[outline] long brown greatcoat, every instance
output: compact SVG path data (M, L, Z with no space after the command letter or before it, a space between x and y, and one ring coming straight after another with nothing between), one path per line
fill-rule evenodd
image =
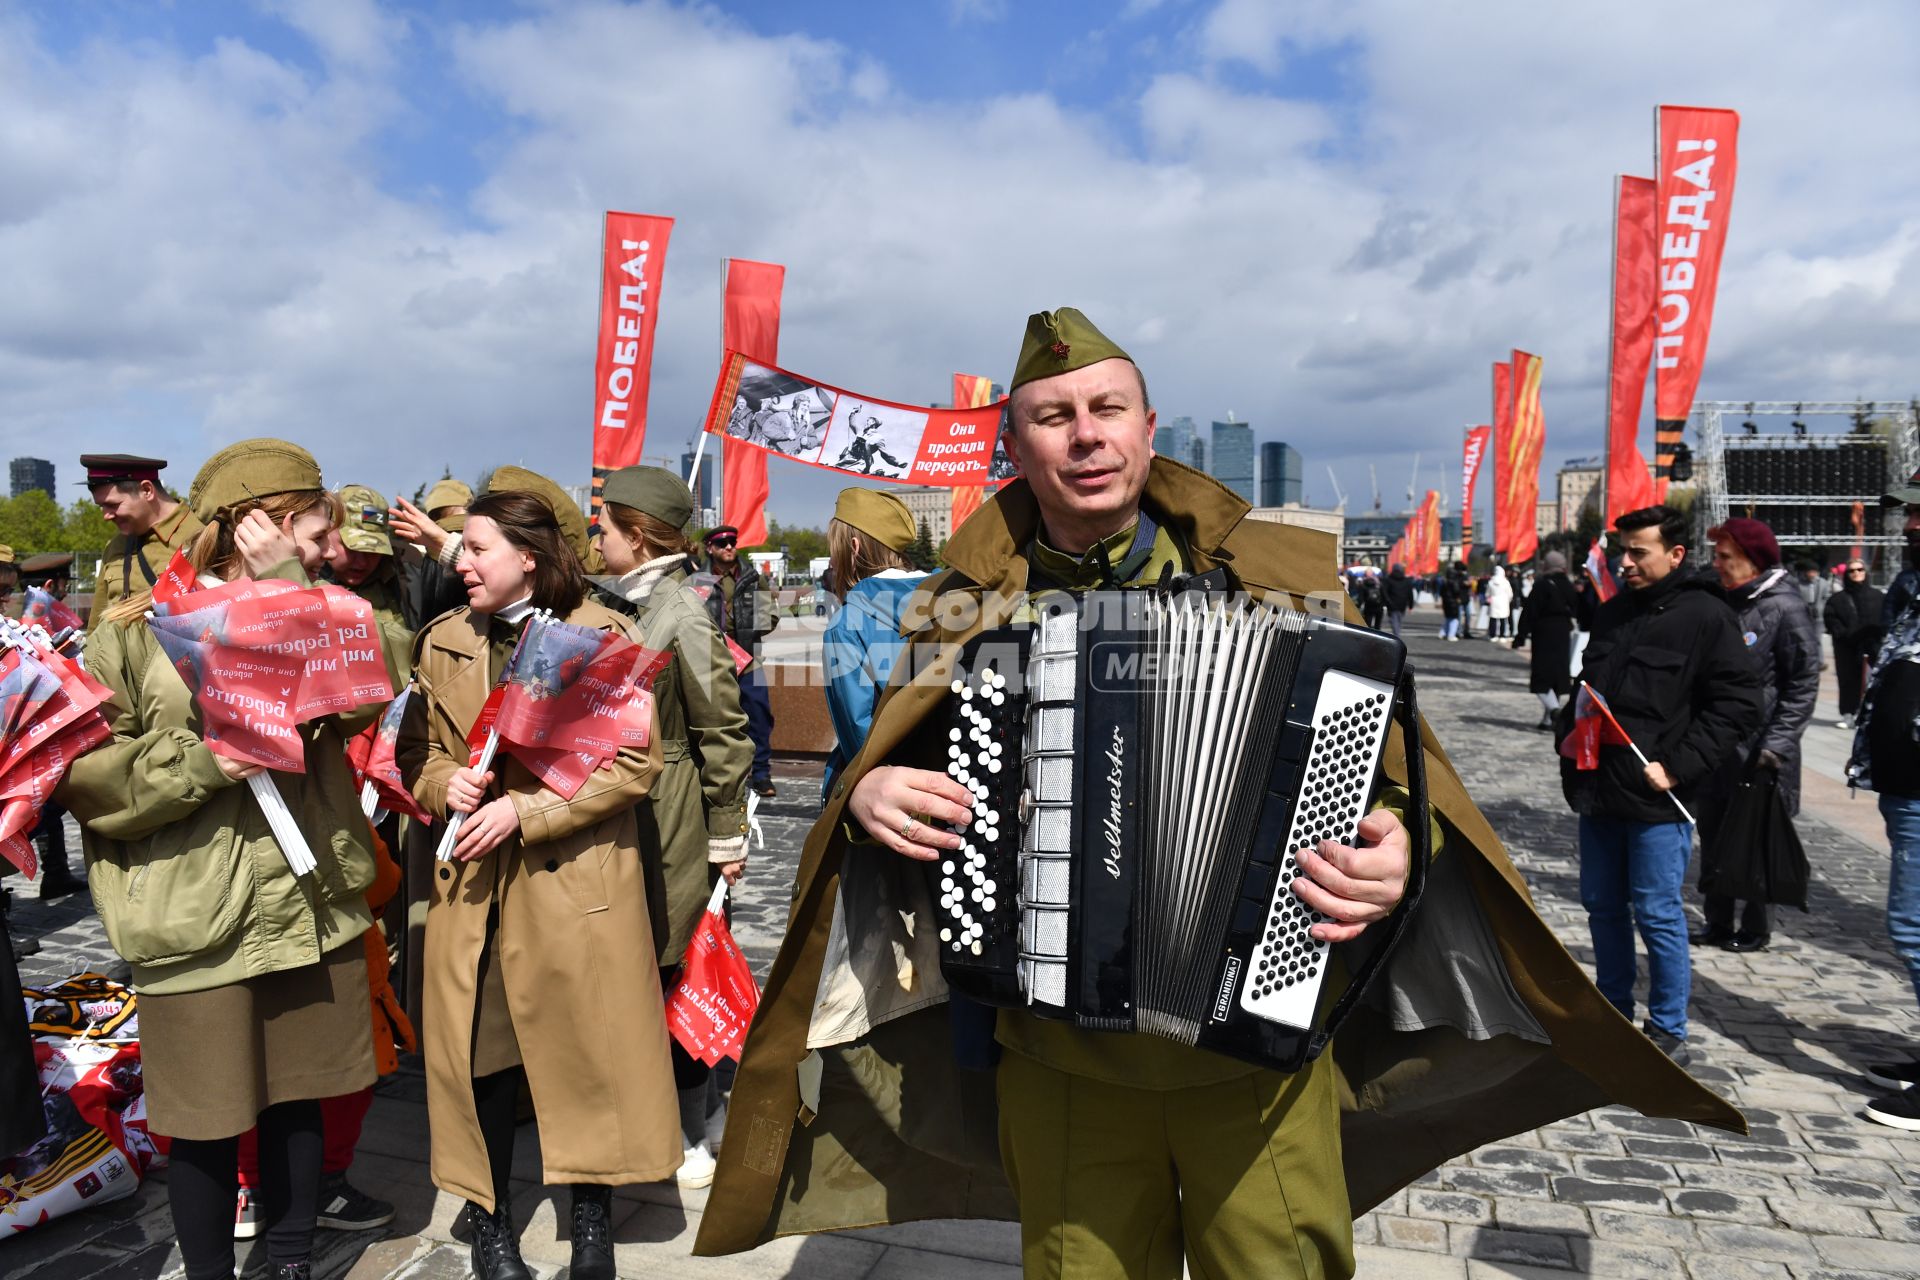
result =
M662 769L657 725L649 749L624 751L565 801L503 750L493 768L520 817L520 833L475 861L438 863L428 908L425 950L424 1029L433 1181L448 1191L492 1209L492 1181L472 1095L472 1042L479 962L491 908L499 910L497 944L507 998L536 1110L546 1182L621 1185L658 1181L679 1168L683 1148L633 809ZM490 691L486 622L464 607L433 622L421 635L415 673L418 690L401 727L397 756L415 797L436 818L435 836L446 814L446 784L468 758L466 738ZM602 606L585 602L566 621L632 635L624 619Z
M912 657L930 645L947 654L981 628L1002 625L1028 578L1023 549L1039 523L1030 488L1016 480L972 517L944 551L952 572L930 580L906 611L910 645L862 750L838 781L803 853L787 935L768 979L733 1092L727 1136L695 1251L707 1255L746 1250L774 1236L919 1219L1017 1216L998 1158L993 1073L957 1070L934 956L901 931L882 939L862 966L860 932L912 917L917 870L883 849L851 847L843 828L847 793L872 766L915 756L951 679L939 661L916 669ZM1529 893L1430 730L1422 726L1430 797L1444 837L1421 910L1367 1002L1342 1029L1332 1049L1341 1074L1342 1143L1351 1209L1358 1215L1451 1156L1613 1101L1656 1115L1744 1131L1740 1113L1682 1072L1610 1006L1532 908ZM1207 476L1156 457L1144 501L1185 547L1196 572L1224 566L1256 595L1315 592L1338 603L1333 545L1324 534L1247 519L1248 504ZM855 956L853 984L820 982L843 876ZM1394 735L1383 768L1404 783L1404 750Z

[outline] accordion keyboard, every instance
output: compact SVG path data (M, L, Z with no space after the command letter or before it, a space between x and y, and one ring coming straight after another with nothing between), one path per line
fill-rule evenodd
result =
M947 775L972 792L972 823L962 831L962 847L948 852L941 862L939 883L939 938L948 955L1011 965L1015 914L1012 909L1018 878L1016 827L1021 775L1017 730L1021 704L1006 675L991 664L951 683L959 708L949 733Z
M1252 953L1249 977L1239 996L1242 1009L1256 1016L1295 1027L1312 1027L1329 947L1309 935L1310 926L1325 919L1295 896L1290 886L1300 872L1297 854L1325 839L1351 844L1363 816L1392 717L1394 686L1338 671L1328 671L1321 685L1312 715L1313 739L1300 779L1301 799L1295 807L1265 928Z

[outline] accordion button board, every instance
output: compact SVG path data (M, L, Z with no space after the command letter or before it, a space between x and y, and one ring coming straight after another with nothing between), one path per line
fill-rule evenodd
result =
M984 633L967 644L950 687L946 771L972 795L972 818L960 848L930 867L943 972L951 987L986 1003L1069 1020L1086 1029L1147 1032L1282 1070L1298 1068L1325 1015L1329 948L1308 933L1321 918L1293 893L1301 852L1326 839L1351 844L1373 797L1406 654L1392 637L1286 610L1193 592L1123 591L1037 595L1029 624Z

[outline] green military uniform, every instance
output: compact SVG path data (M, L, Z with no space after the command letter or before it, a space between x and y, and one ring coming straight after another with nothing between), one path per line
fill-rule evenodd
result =
M94 589L88 627L90 632L96 630L105 612L119 599L150 590L175 553L190 544L204 526L183 502L145 534L133 536L116 533L105 548Z
M382 635L384 652L396 693L408 680L414 636L394 555L389 526L389 508L384 496L366 485L349 484L339 490L345 513L339 532L342 544L350 551L381 556L381 564L359 583L346 588L371 604Z
M1525 886L1429 730L1420 736L1434 817L1446 837L1416 914L1374 987L1324 1056L1293 1077L1067 1032L1008 1015L997 1028L1004 1055L996 1078L958 1066L922 868L851 844L847 798L874 765L932 759L955 656L970 638L1013 619L1038 576L1073 582L1081 561L1050 565L1038 503L1026 481L1011 482L958 532L943 554L952 571L930 580L906 610L909 647L876 711L867 746L835 784L801 858L787 935L770 973L732 1095L728 1137L695 1252L737 1252L776 1236L925 1218L1020 1217L1029 1275L1178 1275L1182 1252L1196 1277L1347 1273L1351 1238L1338 1213L1364 1211L1455 1154L1613 1101L1653 1114L1740 1130L1739 1114L1680 1070L1603 999L1532 908ZM1341 609L1331 538L1247 519L1248 504L1214 481L1165 458L1153 458L1140 502L1196 574L1220 569L1255 598L1293 606L1310 591ZM1036 316L1020 366L1038 378L1118 353L1078 315ZM1406 780L1406 745L1394 734L1381 761L1388 780ZM834 907L845 897L853 927L840 928Z

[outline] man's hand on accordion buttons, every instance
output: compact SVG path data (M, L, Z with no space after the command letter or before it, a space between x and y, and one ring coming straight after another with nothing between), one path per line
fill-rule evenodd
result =
M1389 809L1378 809L1363 818L1357 828L1358 848L1322 840L1317 850L1303 850L1298 858L1306 875L1293 880L1293 891L1306 905L1328 918L1309 930L1318 941L1343 942L1357 938L1371 922L1387 917L1404 894L1410 854L1410 836L1398 816Z
M898 766L880 766L868 772L855 787L847 802L850 812L871 837L895 853L928 862L961 845L961 837L933 824L940 823L963 826L971 822L972 793L944 773Z

